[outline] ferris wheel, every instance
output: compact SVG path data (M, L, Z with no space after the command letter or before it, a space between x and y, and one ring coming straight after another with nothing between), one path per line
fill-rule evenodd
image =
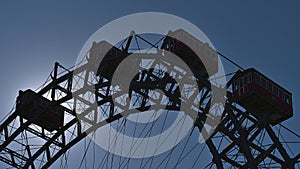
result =
M293 116L291 93L254 69L240 70L233 73L228 83L217 83L216 79L228 77L211 76L218 72L219 56L227 58L207 44L200 41L182 29L164 35L131 33L127 38L114 45L104 41L94 43L84 58L74 67L67 69L57 63L46 82L36 91L29 90L20 91L15 106L12 111L2 122L0 128L1 133L0 158L6 168L140 168L300 168L299 160L300 156L299 147L300 139L298 135L280 123ZM100 63L99 56L104 58Z

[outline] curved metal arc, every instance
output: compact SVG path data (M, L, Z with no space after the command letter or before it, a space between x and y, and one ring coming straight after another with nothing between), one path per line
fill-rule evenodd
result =
M84 132L77 136L77 137L67 144L52 157L50 161L49 159L48 161L42 168L48 169L47 168L49 167L63 154L69 149L84 138L89 134L95 131L100 127L106 125L106 124L114 121L119 119L123 117L123 115L121 114L117 114L112 117L102 121L96 124L88 129Z
M33 162L36 159L49 147L54 140L55 140L65 132L66 130L77 122L77 119L75 118L73 119L67 124L60 129L56 134L51 137L51 139L46 142L32 157L28 160L24 166L24 168L28 168Z

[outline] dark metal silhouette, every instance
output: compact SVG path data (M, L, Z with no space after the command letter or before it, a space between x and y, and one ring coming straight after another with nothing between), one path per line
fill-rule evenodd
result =
M16 109L0 126L1 135L0 156L0 160L16 168L37 168L37 160L41 168L48 168L68 150L88 135L102 126L117 120L123 118L124 114L114 112L114 104L109 90L111 86L110 80L114 71L119 63L130 54L129 48L132 38L136 35L130 34L125 49L120 49L113 47L110 48L99 68L94 72L87 63L91 63L95 62L97 54L93 54L93 50L98 46L105 42L95 43L91 49L91 57L87 58L86 62L80 65L71 71L67 70L57 63L51 75L51 81L36 93L32 91L26 91L19 96ZM241 76L235 76L232 81L228 81L228 88L227 99L221 122L217 127L212 135L205 141L212 155L211 165L217 168L227 168L229 165L237 168L259 168L270 167L274 165L283 168L295 168L300 159L300 153L293 156L289 154L284 146L285 143L279 138L272 125L276 124L282 120L271 121L267 116L257 116L255 111L247 109L247 102L239 102L238 98L235 92L231 93L235 86L231 84ZM203 93L201 103L208 102L204 106L199 108L200 111L194 125L199 128L199 132L203 127L203 123L208 118L207 113L209 109L211 90L212 87L208 79L208 74L203 67L202 62L196 59L190 48L170 37L166 37L161 49L168 50L175 53L182 58L191 69L198 80L198 87ZM143 81L138 81L137 77L131 84L130 90L139 93L143 96L142 101L138 110L143 111L148 110L146 103L148 94L146 89L160 88L174 103L167 106L166 109L175 110L179 109L176 100L180 97L176 91L167 90L163 84L165 79L157 77L153 81L154 74L150 71L146 72L141 72L141 76L148 77ZM96 104L81 95L90 93L95 93L97 106L106 105L107 118L101 121L94 115L92 119L85 116L88 114L97 112L92 105ZM31 97L35 97L35 101L40 99L46 101L50 109L43 110L36 103L29 103L38 106L31 108L33 117L28 114L24 114L24 110L29 106L26 102L24 108L20 104L29 100L22 98L26 92ZM47 126L45 119L41 120L37 120L41 114L49 110L56 113L60 114L62 110L63 109L65 116L58 115L52 119L51 125ZM24 132L28 132L42 140L43 145L35 149L28 144L28 137L23 135ZM90 84L85 80L82 81L83 86L76 88L73 87L82 79L76 77L80 77L84 72L86 80L90 74L99 77L99 81L94 86ZM259 137L262 133L267 137L268 145L262 146L263 140ZM228 144L219 144L219 140L220 136L228 141ZM216 55L211 55L211 61L209 61L212 65L216 63ZM84 104L84 109L80 112L76 111L79 104ZM69 129L75 130L71 137L67 139ZM83 131L82 126L82 121L90 126ZM168 81L171 85L177 85L170 77ZM18 137L24 138L23 142L14 140ZM62 125L61 118L66 118ZM22 151L16 148L16 147L23 147ZM38 126L39 127L32 127L32 123ZM185 51L190 54L185 56ZM182 34L188 34L182 30ZM212 54L217 54L213 50ZM57 119L57 123L53 122ZM10 146L12 144L17 146Z

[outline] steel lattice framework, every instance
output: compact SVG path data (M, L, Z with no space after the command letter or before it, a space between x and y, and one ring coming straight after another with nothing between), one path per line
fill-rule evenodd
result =
M124 118L122 114L114 109L115 106L123 107L112 102L112 92L122 96L122 91L116 91L111 85L109 78L90 69L88 64L92 59L87 57L83 62L72 70L68 70L56 63L53 71L51 74L49 82L38 91L39 95L49 98L57 104L64 106L65 115L64 124L58 131L50 132L38 126L32 124L32 121L23 119L18 112L13 111L5 121L0 126L1 135L0 154L0 160L15 168L49 168L55 161L64 156L69 149L102 126ZM299 162L300 154L292 154L287 151L287 143L283 140L277 132L283 128L280 126L272 126L263 118L259 119L255 118L252 114L240 106L232 100L230 91L231 81L229 81L227 87L228 88L227 99L221 122L210 137L206 140L206 144L212 155L212 159L210 165L216 168L227 168L231 167L238 168L294 168L299 167ZM194 125L201 130L203 127L203 121L210 117L206 116L209 107L211 91L211 83L206 79L199 77L197 82L200 90L202 107L199 108L198 115ZM151 84L164 83L163 79L149 70L149 72L144 72L144 76L150 77L145 80L149 86L143 86L137 82L132 84L132 89L144 98L149 94L141 89L146 87L151 88ZM179 105L171 103L176 103L178 96L164 86L160 88L165 90L164 93L171 100L165 109L172 110L177 110ZM97 115L100 111L107 114L106 119L99 119ZM134 113L133 111L123 106L127 114ZM124 57L130 55L125 51L123 53ZM142 107L147 109L147 105L141 103ZM95 109L94 104L97 104L100 109ZM96 93L96 101L90 98L95 98L93 93ZM172 86L176 82L168 81ZM152 81L148 79L157 79Z

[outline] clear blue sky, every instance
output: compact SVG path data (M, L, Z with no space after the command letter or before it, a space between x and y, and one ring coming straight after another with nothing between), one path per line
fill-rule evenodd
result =
M236 0L222 1L200 1L196 0L188 1L165 0L137 1L75 1L71 0L63 1L7 1L0 1L0 56L1 60L0 73L1 77L0 90L0 118L4 117L10 110L20 89L35 88L42 84L52 69L56 60L67 67L72 66L75 62L80 49L87 39L98 29L105 24L124 15L140 12L145 12L149 11L170 13L186 19L200 28L210 39L217 49L245 68L254 67L293 93L294 117L286 122L286 126L299 133L300 107L299 103L300 99L300 81L299 68L300 56L298 51L300 39L300 9L300 2L296 0L286 1L275 0L271 1L240 1Z

